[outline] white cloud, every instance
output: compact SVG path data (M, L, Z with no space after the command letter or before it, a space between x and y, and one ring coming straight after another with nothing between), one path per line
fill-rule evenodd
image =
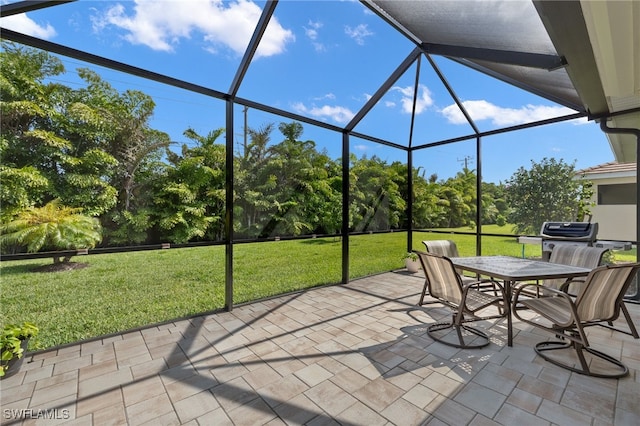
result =
M305 34L311 41L315 51L318 52L323 52L327 50L325 45L317 40L319 36L319 30L323 27L323 23L318 21L314 22L309 20L308 27L303 27L305 31Z
M322 96L314 98L314 100L319 101L325 99L335 100L336 98L336 96L332 93L331 92Z
M355 40L358 45L364 45L365 37L372 36L374 33L369 30L366 24L360 24L354 28L352 28L349 26L345 26L345 33L351 38Z
M129 15L122 4L113 5L101 14L92 17L94 31L100 31L112 25L127 31L123 38L133 44L145 45L155 50L173 52L182 39L190 39L194 33L202 33L202 38L208 45L204 49L211 52L217 52L220 46L228 48L238 54L243 54L253 33L262 11L258 5L248 0L240 0L230 3L219 0L191 0L187 2L172 1L136 0L133 13ZM256 53L257 57L275 55L283 52L287 43L295 40L293 33L280 25L276 18L272 17Z
M305 33L308 38L312 40L317 40L318 36L318 30L323 27L323 23L322 23L318 21L317 22L309 21L308 23L308 27L302 27L305 29Z
M416 103L415 113L420 114L433 104L433 99L430 90L425 86L420 84L418 88L418 97ZM401 87L395 86L392 88L402 94L402 97L400 101L402 105L402 112L411 114L413 109L413 102L414 86Z
M505 108L497 106L485 100L463 101L465 108L474 121L489 120L495 125L504 126L516 125L575 113L575 111L566 107L558 106L530 105L526 105L519 108ZM467 122L464 116L456 104L453 104L446 107L441 110L442 115L452 124L463 124Z
M52 39L57 34L54 28L50 24L40 25L23 13L2 18L0 20L2 27L25 34L43 39Z
M296 112L314 117L321 120L329 119L337 123L344 124L349 122L355 115L352 111L345 107L325 105L319 107L317 106L308 107L299 102L294 104L293 103L293 108Z
M569 122L575 125L582 125L589 124L591 123L588 118L589 117L581 117L583 118L579 118L572 120L569 121Z
M312 44L316 52L325 52L327 49L325 45L321 43L315 42L312 43Z

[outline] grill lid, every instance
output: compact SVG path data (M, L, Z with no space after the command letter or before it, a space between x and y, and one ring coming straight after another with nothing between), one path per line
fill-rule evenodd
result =
M569 239L579 241L594 241L596 238L599 224L590 222L544 222L541 231L541 237L548 239L561 239L565 240Z

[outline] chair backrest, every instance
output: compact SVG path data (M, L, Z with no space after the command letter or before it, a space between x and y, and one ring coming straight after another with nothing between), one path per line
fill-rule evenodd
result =
M609 250L606 248L595 247L583 245L557 245L552 251L549 262L554 263L582 267L592 269L601 265L603 256ZM565 279L554 279L552 280L546 280L542 283L545 287L558 288L565 282Z
M577 314L581 321L603 321L614 320L618 317L621 301L640 267L640 263L633 263L631 264L609 265L602 266L595 269L590 273L577 296L576 303Z
M449 258L435 254L422 252L417 252L423 267L423 268L429 288L429 292L433 297L451 302L458 305L462 300L462 284L459 276L456 272L453 264Z
M458 249L454 241L448 240L434 240L428 241L426 240L422 242L425 246L428 253L449 257L459 257Z
M563 264L588 268L592 269L601 265L602 259L604 255L608 250L607 248L594 247L583 245L560 245L553 248L549 261L553 263Z

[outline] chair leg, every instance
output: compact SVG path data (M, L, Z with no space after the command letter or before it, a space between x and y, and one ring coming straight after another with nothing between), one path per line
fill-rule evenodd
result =
M466 349L482 348L486 346L490 343L489 336L482 331L476 328L462 324L461 322L456 321L456 315L454 314L451 322L440 322L429 325L427 329L427 334L434 340L449 346ZM457 341L446 340L446 337L455 329ZM446 333L439 333L445 329ZM472 342L479 339L479 343Z
M590 372L589 371L589 367L584 355L583 349L584 347L583 345L578 343L574 343L573 346L580 362L582 371Z
M427 293L428 285L429 284L425 281L419 302L420 307L421 306L424 305L424 299Z
M630 329L631 334L636 340L640 337L631 317L625 304L623 300L620 303L620 307L623 314L627 322Z
M425 281L418 304L420 306L427 304L440 303L438 302L440 301L436 300L425 302L424 300L425 298L428 294L428 283Z
M640 336L635 326L626 306L622 300L620 303L620 309L627 322L630 331L622 330L614 327L611 321L608 322L608 325L600 324L603 327L608 328L612 330L621 332L632 336L636 339L640 338Z
M535 352L547 361L562 368L572 371L579 374L602 378L619 378L627 376L629 372L628 368L620 361L604 353L583 345L581 343L573 341L569 342L563 340L559 341L551 341L541 342L535 345ZM571 364L563 362L544 353L559 350L567 349L573 347L582 367L578 368ZM615 367L616 372L601 372L595 371L590 367L584 355L585 351Z

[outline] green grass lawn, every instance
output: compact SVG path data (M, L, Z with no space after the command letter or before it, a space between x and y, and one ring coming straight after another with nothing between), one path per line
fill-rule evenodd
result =
M203 247L93 255L73 257L72 261L87 263L89 267L70 271L50 273L32 272L34 268L50 263L51 259L43 259L0 263L0 272L2 280L0 323L31 321L40 327L40 335L32 341L30 349L40 349L223 308L225 279L224 272L225 246ZM336 238L244 244L234 245L234 303L240 303L325 284L339 283L341 279L341 256L342 242ZM351 279L400 268L404 265L401 258L406 249L406 232L351 236L349 275ZM413 233L413 249L424 250L422 239L451 239L457 242L461 255L475 255L475 236L432 233ZM522 245L513 237L483 237L483 254L522 255ZM540 257L540 246L525 245L526 257ZM615 261L635 261L634 251L616 255ZM485 233L498 233L488 227L482 227Z

